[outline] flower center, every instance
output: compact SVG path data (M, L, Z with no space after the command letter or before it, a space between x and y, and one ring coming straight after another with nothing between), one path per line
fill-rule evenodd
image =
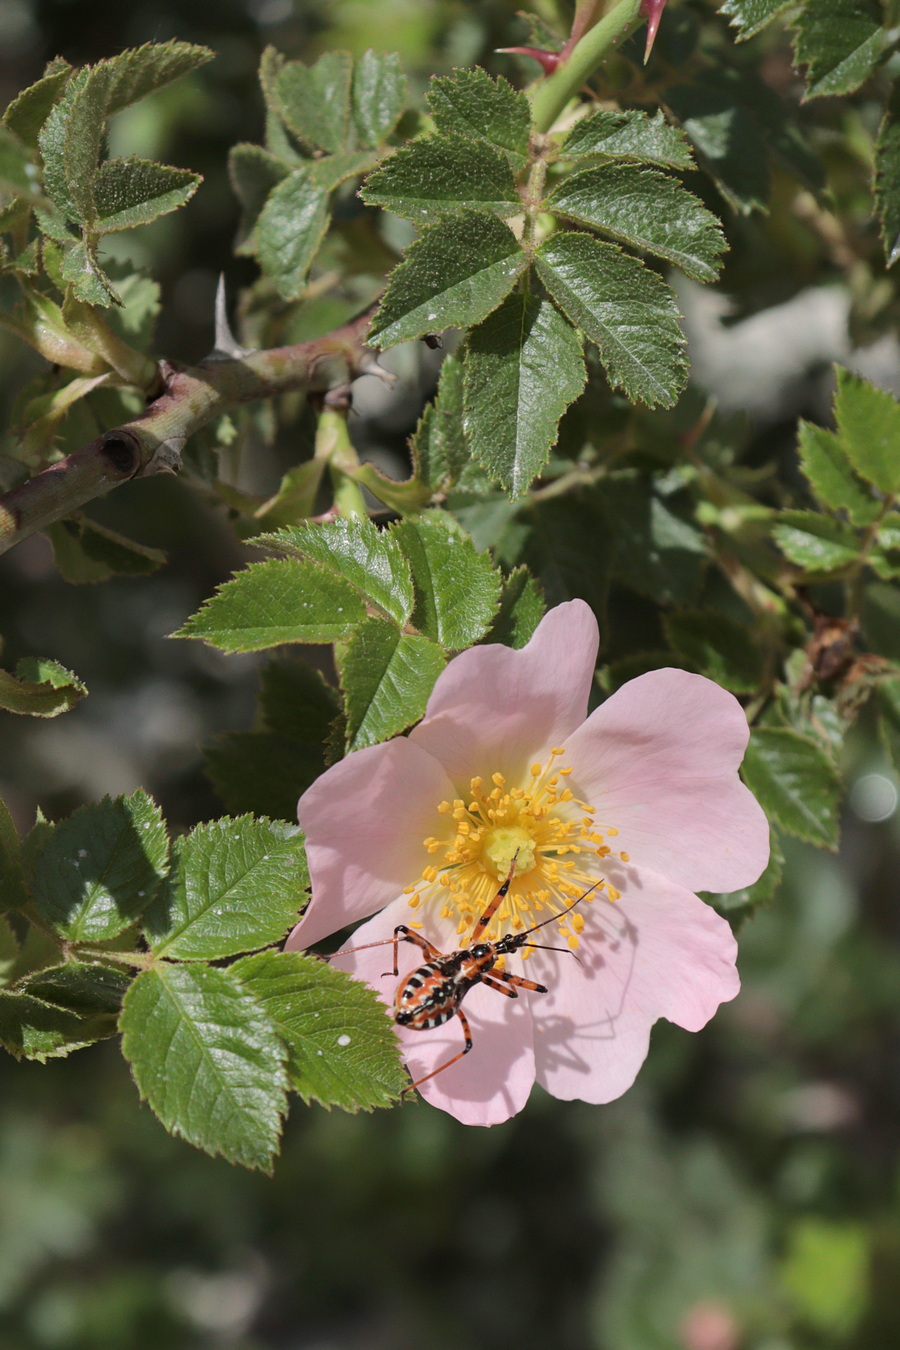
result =
M606 839L617 834L616 828L596 826L594 807L576 798L565 781L573 770L558 763L565 751L554 748L547 764L533 763L521 784L510 785L501 772L495 772L487 784L480 776L470 780L468 797L439 803L436 810L446 822L440 837L430 836L422 842L436 862L425 867L420 881L404 889L414 910L424 903L439 903L441 918L456 918L459 947L464 947L477 921L516 861L512 883L483 937L494 942L506 932L519 932L559 915L559 931L573 950L585 921L578 909L564 914L576 898L590 890L585 902L592 902L605 890L610 901L619 898L616 889L600 875L597 861L612 854ZM628 862L627 853L617 856Z

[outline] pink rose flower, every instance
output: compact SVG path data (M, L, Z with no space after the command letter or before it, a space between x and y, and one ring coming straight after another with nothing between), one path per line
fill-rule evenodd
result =
M517 859L514 880L487 933L487 941L561 915L533 939L563 950L523 949L506 957L506 969L548 986L548 993L522 992L514 1001L479 983L464 998L474 1046L470 1054L420 1087L424 1098L467 1124L499 1124L522 1108L536 1079L555 1097L605 1103L627 1091L647 1054L651 1026L660 1016L694 1032L739 991L735 943L729 924L692 892L698 889L728 892L756 881L769 859L769 832L765 815L736 773L749 737L746 718L736 699L709 679L677 669L661 669L632 680L586 717L598 647L597 622L587 605L577 599L549 611L526 647L476 646L453 659L436 683L422 722L407 736L353 753L324 773L299 801L298 818L306 836L313 897L287 945L302 948L373 914L351 939L354 947L391 938L396 924L412 926L444 953L467 947L473 926ZM463 1032L456 1017L437 1029L397 1028L407 1064L416 1081L463 1049ZM393 965L390 945L339 958L334 963L367 981L391 1007L397 981L382 974ZM425 960L418 946L400 942L400 980ZM566 915L561 913L600 879L601 883Z

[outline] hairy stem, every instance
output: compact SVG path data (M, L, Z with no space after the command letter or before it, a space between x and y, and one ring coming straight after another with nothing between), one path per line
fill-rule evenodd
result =
M548 131L567 104L613 48L619 45L640 24L642 0L620 0L581 38L563 63L545 80L537 83L532 100L532 112L536 129L541 132Z

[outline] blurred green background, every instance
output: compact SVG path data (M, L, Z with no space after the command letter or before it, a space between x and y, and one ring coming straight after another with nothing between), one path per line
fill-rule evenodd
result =
M897 787L865 722L851 740L850 791L840 860L794 845L780 897L741 930L743 993L698 1037L660 1023L639 1085L607 1109L554 1102L537 1090L521 1118L486 1132L467 1128L420 1103L368 1118L295 1107L274 1179L241 1173L168 1137L139 1101L115 1045L105 1044L47 1066L0 1061L0 1350L409 1350L507 1346L530 1350L887 1350L900 1343L900 930ZM6 716L0 726L0 793L26 829L38 803L55 818L104 793L148 787L176 829L222 811L203 773L201 747L218 733L250 725L259 663L165 639L247 555L217 515L172 480L123 487L96 515L171 556L157 576L73 589L57 578L44 540L35 538L0 560L0 620L7 668L25 653L55 657L86 680L92 696L68 716L45 724ZM220 54L203 72L132 109L115 127L119 148L202 170L207 179L190 208L135 236L164 292L157 351L194 361L212 346L212 297L220 268L234 290L254 274L230 253L238 216L224 166L233 141L260 139L263 117L255 79L259 52L268 41L306 60L328 46L398 48L420 92L429 73L480 59L510 74L491 49L524 34L507 0L160 0L111 8L91 0L4 0L0 7L0 91L7 102L58 51L77 64L156 38L204 42ZM747 260L765 227L743 225L738 281L767 285L770 302L790 296L799 283L789 244L777 255L777 213L756 275ZM0 399L7 406L36 361L0 334ZM388 424L371 417L368 435L391 449L419 411L412 395ZM786 425L758 423L757 460L784 453ZM812 377L794 412L821 407L821 387ZM768 60L785 67L783 39L775 37ZM612 598L617 624L630 601Z

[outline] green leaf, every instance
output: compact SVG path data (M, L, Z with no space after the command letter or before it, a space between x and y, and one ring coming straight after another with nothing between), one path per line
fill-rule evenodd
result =
M20 953L19 944L14 933L7 920L0 915L0 990L4 989L11 981ZM0 888L0 905L4 904L7 898ZM0 870L3 866L3 859L0 853ZM0 885L3 880L2 871L0 871Z
M69 245L65 248L61 269L63 279L72 285L77 298L88 304L106 307L112 304L121 304L121 298L97 260L96 251L92 245L83 240Z
M223 818L197 827L178 843L176 860L145 919L145 931L156 956L186 960L214 960L242 953L279 940L295 920L309 884L303 836L297 827L246 816L235 819Z
M866 484L857 477L849 460L843 441L832 432L801 420L798 427L798 450L803 471L821 504L833 510L846 510L852 523L856 525L864 525L873 521L880 512L881 504L872 494Z
M106 798L78 810L57 825L34 862L31 888L37 909L46 921L71 942L104 941L113 938L133 924L152 901L169 859L167 832L158 807L140 788L130 797Z
M738 212L748 214L754 210L766 208L770 182L766 138L753 110L735 98L735 90L727 83L710 76L710 72L704 70L702 84L682 84L665 90L665 102L684 130L726 201Z
M344 181L365 173L372 168L376 158L371 151L351 151L336 154L312 161L308 166L311 179L315 186L331 192Z
M378 147L394 129L405 107L408 91L407 82L401 68L399 55L395 53L380 53L369 48L355 63L352 85L352 115L359 143L366 147Z
M670 645L693 669L738 694L753 693L760 685L763 675L763 654L757 641L746 626L717 611L683 611L666 615L663 622Z
M736 41L744 41L755 35L796 4L796 0L725 0L720 12L729 17L732 25L737 30Z
M309 168L301 168L294 171L273 189L259 215L255 229L255 250L262 269L285 299L296 299L302 294L308 272L326 232L330 217L328 191L313 184Z
M631 401L672 406L687 379L684 339L677 322L678 312L673 292L659 276L614 246L579 233L559 233L550 237L538 250L537 265L542 281L570 319L597 345L611 384L622 388Z
M148 42L140 47L126 50L98 65L110 68L111 76L106 112L111 114L138 101L151 93L192 72L214 58L215 52L206 47L177 40L172 40L162 43Z
M20 908L27 903L19 837L11 815L4 801L0 798L0 912Z
M260 710L265 728L303 744L324 747L328 738L330 725L341 708L338 691L325 682L322 675L301 660L284 657L270 661L262 670L260 676Z
M703 281L715 280L721 267L720 256L727 246L718 221L679 181L656 170L628 164L611 164L575 174L565 180L551 195L547 202L548 208L606 232L636 248L644 249L677 264L687 275Z
M70 1053L114 1034L116 1029L115 1016L109 1013L83 1018L64 1009L44 1002L27 991L17 989L0 991L0 1045L17 1059L37 1060L42 1063L51 1058L64 1057Z
M783 511L778 513L772 532L775 541L788 558L809 573L826 575L850 565L858 558L861 545L855 530L849 525L837 519L810 511Z
M108 1018L106 1035L115 1035L117 1018L125 994L131 981L129 976L122 971L103 966L74 961L42 969L27 976L18 987L49 1005L72 1013L82 1018Z
M156 571L168 559L164 552L138 543L100 525L79 514L49 526L45 532L50 540L56 565L65 580L74 584L91 583L106 580L115 575L147 575Z
M384 207L395 214L417 221L424 221L448 211L485 210L501 217L511 217L522 211L522 205L508 161L483 141L472 141L456 134L422 138L400 148L368 177L361 194L367 205Z
M900 405L892 395L838 366L835 402L835 415L846 452L858 473L886 494L893 495L900 491Z
M348 52L332 51L324 53L311 68L298 61L289 61L281 69L277 77L277 90L282 118L290 130L311 150L319 148L332 153L346 149L349 131L352 58Z
M204 640L222 650L230 652L259 650L291 642L326 643L342 637L366 617L365 607L357 592L342 578L307 560L285 559L253 564L224 585L173 636Z
M363 518L341 518L316 525L299 525L261 536L253 542L289 554L313 560L351 585L363 599L376 605L401 627L406 623L412 611L414 598L409 567L396 540L386 530L379 531L371 521Z
M296 820L297 799L325 770L323 750L297 743L272 730L224 733L204 751L206 772L217 794L228 811L236 814L249 813L287 821Z
M400 1064L394 1024L373 990L323 962L297 952L268 952L242 958L229 970L235 979L256 998L273 1022L288 1052L287 1071L291 1087L305 1100L353 1111L384 1107L395 1101L408 1081Z
M32 163L31 151L17 136L5 127L0 126L0 191L28 199L39 196L40 186L37 172Z
M40 133L39 144L44 164L45 187L52 200L68 220L90 226L95 214L92 187L105 131L107 103L112 76L108 62L94 67L86 67L72 77L61 100L53 107Z
M549 300L516 292L468 336L465 361L465 432L474 458L515 497L521 496L547 463L551 447L557 442L559 422L568 405L580 396L587 378L580 337Z
M123 1053L131 1066L140 1093L168 1130L207 1152L244 1165L269 1171L278 1146L282 1116L286 1108L287 1076L284 1067L284 1052L271 1020L258 1002L228 971L210 967L162 965L141 974L126 995L121 1021Z
M3 118L3 124L31 149L37 149L39 132L53 106L62 94L72 73L72 68L64 61L61 68L46 72L43 77L20 93L7 108Z
M894 664L900 665L900 587L874 582L866 586L863 599L861 622L867 644L872 651L887 658Z
M400 633L395 624L371 617L351 635L339 656L339 670L346 708L346 748L348 752L390 739L422 717L435 681L445 666L444 652L427 637Z
M499 610L488 632L482 641L486 643L497 643L518 649L524 647L533 635L546 610L546 606L538 583L525 566L513 570L503 583Z
M667 124L660 109L653 116L637 110L616 111L603 109L577 123L565 141L561 151L564 158L584 159L599 156L610 159L633 159L678 169L690 168L693 162L689 144L682 130Z
M129 157L108 160L100 166L94 180L94 193L96 216L93 227L101 235L129 229L148 223L186 203L194 194L202 179L201 175L151 161Z
M467 535L441 512L430 512L398 522L392 529L411 565L416 599L412 622L419 631L451 651L469 647L483 636L494 617L498 606L501 582L487 555L477 553Z
M470 449L464 433L463 412L464 369L462 360L454 354L448 354L443 361L437 392L433 403L426 407L410 443L416 475L422 481L434 492L446 491L456 483L470 458Z
M260 213L269 195L290 173L290 168L284 161L258 145L247 143L239 143L230 149L228 163L229 177L233 189L243 209L239 229L240 242L236 249L238 253L255 253L255 227Z
M527 161L531 121L530 107L526 95L514 89L503 77L494 78L478 66L472 69L455 69L451 74L432 78L425 94L437 132L460 134L472 140L483 141L506 154L516 169L524 167Z
M796 63L808 66L806 98L851 93L872 75L890 44L884 25L884 13L879 0L828 0L827 4L808 4L800 10L793 22L795 34L794 50Z
M838 843L838 811L841 789L840 775L833 761L815 741L790 729L757 727L753 728L742 768L743 778L772 822L794 835L818 846L836 850Z
M687 491L668 491L666 484L647 475L625 470L604 483L601 499L610 535L615 545L614 571L622 585L661 603L692 607L696 605L707 561L707 542L694 523L694 504Z
M894 82L875 145L875 199L887 264L890 269L900 256L900 85Z
M391 273L385 295L369 329L368 343L382 347L454 326L466 328L481 321L499 305L529 263L510 227L484 212L465 211L425 228L407 251L404 259Z
M769 861L761 876L751 885L729 893L718 893L700 892L701 897L711 904L721 913L733 919L748 917L760 906L774 898L781 883L784 865L784 859L775 832L771 830Z
M878 681L876 688L876 699L878 710L878 727L880 740L887 756L896 771L900 771L900 677L896 676Z
M87 688L76 676L54 661L36 658L23 658L17 665L16 677L0 669L0 709L15 713L43 717L54 717L70 709L88 693Z

